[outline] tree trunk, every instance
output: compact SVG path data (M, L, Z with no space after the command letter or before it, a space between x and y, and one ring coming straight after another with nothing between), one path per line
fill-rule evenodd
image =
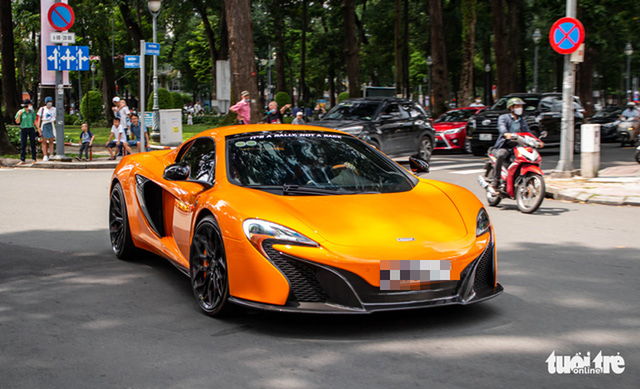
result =
M142 30L140 26L132 16L131 10L127 1L119 1L118 5L125 24L130 37L133 41L137 43L137 47L139 47L139 42L144 39Z
M330 98L329 102L331 108L332 107L336 105L336 100L335 79L335 67L332 61L329 66L328 77L329 75L329 92Z
M402 53L402 36L401 29L402 23L401 0L395 0L394 36L395 67L395 79L396 95L402 94L403 90L403 72L404 68L402 63L403 58Z
M301 43L301 56L300 75L299 94L306 104L308 104L308 94L305 81L306 73L306 38L307 28L308 0L302 0L302 10Z
M350 97L361 97L361 92L360 80L359 49L357 39L357 33L355 7L355 0L342 0L345 34L345 50L347 74L349 85L349 93Z
M15 115L20 108L20 96L16 82L15 65L14 38L12 16L12 0L0 0L0 50L1 54L2 82L2 99L5 109L5 121L12 122ZM0 147L2 140L0 139Z
M517 58L516 54L513 50L518 47L515 41L517 35L517 31L510 30L513 28L518 29L514 25L517 19L515 16L515 2L512 0L492 0L492 12L494 39L494 49L496 61L497 75L497 98L506 95L515 91L515 83L517 68ZM508 19L505 13L505 7L508 3L509 9ZM509 30L507 27L507 19L509 22Z
M432 112L432 117L436 117L448 110L447 103L450 91L446 57L446 50L442 14L442 7L441 0L430 0L430 28L431 36L432 58L433 62L432 69L432 91L433 101L431 110Z
M460 88L459 104L464 107L470 105L474 98L473 81L474 67L475 45L476 11L476 6L477 0L463 0L461 5L462 13L462 29L463 51L461 75Z
M409 32L409 0L404 0L404 15L403 19L404 23L403 46L403 95L405 98L409 98L410 88L410 83L409 64L410 60L409 53L409 41L410 37Z
M99 46L98 44L103 78L102 79L102 92L103 102L105 109L105 114L109 125L114 117L111 107L113 106L112 99L116 96L115 83L115 69L112 56L111 58L111 49L108 42L103 41Z
M211 59L212 64L210 72L211 72L212 85L211 89L212 99L217 99L217 89L216 62L218 58L218 54L216 50L216 40L211 26L207 16L207 12L206 5L200 0L192 0L194 6L201 17L208 43L209 48L209 52Z
M578 76L578 95L586 111L584 116L591 117L595 112L593 97L593 76L595 53L593 46L586 46L584 62L579 65Z
M225 9L227 22L229 42L229 54L231 81L231 97L233 102L239 101L241 91L245 90L249 91L252 99L251 110L251 123L258 123L262 118L262 113L258 103L256 103L258 98L257 81L257 73L256 64L254 59L255 55L253 37L253 32L251 16L251 0L235 0L225 2Z
M276 92L287 92L286 77L286 67L284 55L285 55L284 42L284 26L285 18L282 11L282 0L273 0L272 5L272 11L274 34L274 42L276 53L276 61L275 65L276 75Z
M13 154L17 152L17 151L11 144L9 140L7 130L6 128L3 120L0 120L0 154L6 155L9 154Z

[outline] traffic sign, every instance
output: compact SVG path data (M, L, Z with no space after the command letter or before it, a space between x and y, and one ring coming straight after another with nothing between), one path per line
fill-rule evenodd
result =
M552 48L557 52L561 54L570 54L577 50L583 42L585 37L585 31L581 22L575 18L565 17L555 22L550 31L549 38Z
M47 70L52 71L89 71L89 50L88 46L46 46Z
M125 55L124 60L124 67L127 68L140 68L140 56L134 55Z
M70 29L73 25L75 20L75 16L74 12L71 7L67 4L59 2L60 3L56 3L49 8L48 15L48 20L51 26L55 29L59 31L66 31Z
M72 44L76 42L75 33L65 32L51 32L50 35L50 39L51 43L60 43L58 44L70 43Z
M159 56L160 54L160 44L158 43L148 43L148 41L145 45L145 54L148 55L154 55Z

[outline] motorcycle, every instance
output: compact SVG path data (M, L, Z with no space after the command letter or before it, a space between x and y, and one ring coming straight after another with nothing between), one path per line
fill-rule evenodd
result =
M640 146L638 146L636 150L634 158L635 158L636 162L640 163Z
M545 195L545 184L542 172L540 168L541 157L536 149L542 147L543 143L536 137L528 133L517 133L512 136L511 141L516 143L512 159L505 161L502 167L501 176L501 185L497 188L493 188L489 183L493 175L497 159L494 154L493 148L489 150L489 160L485 165L485 176L478 176L478 182L486 192L487 201L490 206L497 206L503 198L516 200L519 210L524 213L533 213L540 207ZM544 130L540 137L544 138L547 134Z
M620 146L623 147L628 143L631 146L633 146L637 139L631 139L631 134L632 136L634 126L637 122L637 120L621 120L617 127L617 131L618 137L620 141Z

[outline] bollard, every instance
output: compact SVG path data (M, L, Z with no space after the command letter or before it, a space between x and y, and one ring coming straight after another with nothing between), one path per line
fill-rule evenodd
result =
M600 164L600 124L585 124L581 126L581 176L588 178L592 178L597 177Z

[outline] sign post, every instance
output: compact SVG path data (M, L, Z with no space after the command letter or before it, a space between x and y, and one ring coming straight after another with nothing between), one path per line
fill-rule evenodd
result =
M575 79L575 64L571 61L570 54L574 52L580 48L584 40L585 34L584 28L580 22L575 18L577 5L577 0L567 0L567 17L562 18L555 22L550 31L549 38L551 46L557 52L564 55L563 96L561 131L561 141L560 158L553 175L562 178L567 178L573 176L573 155L574 137L575 133L573 100Z
M145 41L141 39L140 44L139 66L140 70L140 81L139 104L139 124L141 129L140 134L140 150L145 153L146 149L146 136L147 128L146 123L144 119L145 113L145 47Z

